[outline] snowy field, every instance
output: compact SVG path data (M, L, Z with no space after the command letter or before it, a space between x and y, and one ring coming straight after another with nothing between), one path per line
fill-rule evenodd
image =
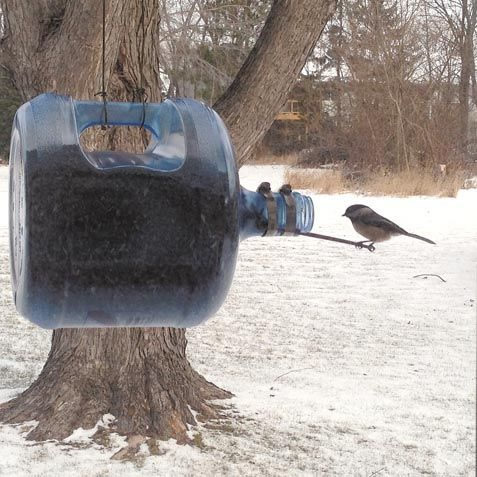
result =
M234 283L223 309L207 323L188 332L190 361L210 380L236 395L229 402L232 419L222 424L220 430L198 427L200 447L180 446L171 441L161 443L161 456L147 456L146 450L132 462L110 461L110 456L121 446L121 438L112 441L110 449L86 448L88 432L79 432L71 439L74 445L52 442L37 444L22 440L22 427L0 427L0 476L8 476L211 476L276 475L291 476L475 476L477 190L464 190L455 198L423 198L359 197L350 194L315 196L315 232L356 240L358 236L342 213L352 203L365 203L408 230L436 240L436 247L403 236L377 246L374 254L348 246L306 238L257 238L242 242ZM36 328L16 314L10 296L7 235L7 168L0 166L0 402L8 399L29 385L40 371L49 350L50 332ZM242 168L241 183L252 190L265 179L276 189L282 184L283 168L268 166ZM439 274L446 282L436 277L412 278L419 274Z

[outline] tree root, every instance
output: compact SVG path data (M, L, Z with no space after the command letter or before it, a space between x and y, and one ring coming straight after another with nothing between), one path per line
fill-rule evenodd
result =
M188 443L191 439L187 436L188 426L197 424L193 411L202 420L211 420L221 417L220 408L209 401L230 398L232 394L219 388L194 371L185 356L185 337L183 352L172 352L160 346L152 347L141 343L124 356L116 350L114 358L107 352L99 359L88 358L84 360L77 348L66 354L60 353L53 336L52 351L39 377L28 389L12 400L0 405L0 421L9 424L35 420L39 424L27 434L27 440L65 439L77 428L90 429L106 414L112 414L115 418L115 431L121 435L163 439L174 438L179 443ZM151 331L135 331L143 341ZM60 344L66 343L64 334Z

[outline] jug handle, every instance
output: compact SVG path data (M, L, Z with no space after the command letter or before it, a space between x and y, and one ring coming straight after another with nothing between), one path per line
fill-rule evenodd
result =
M72 100L75 112L77 129L80 134L86 129L92 126L105 124L104 117L104 107L107 108L107 125L116 126L135 126L139 127L143 126L151 132L157 140L160 136L159 109L169 101L160 104L154 103L120 102L107 102L105 106L103 102L97 101L88 101Z

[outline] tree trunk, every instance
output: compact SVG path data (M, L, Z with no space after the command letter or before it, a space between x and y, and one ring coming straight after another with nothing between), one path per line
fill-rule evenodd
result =
M61 329L53 331L51 351L40 376L26 391L0 407L0 420L10 424L34 419L40 424L27 436L31 439L64 439L77 427L90 428L107 412L116 417L115 430L122 434L186 440L187 424L195 424L190 408L207 418L217 416L216 410L206 401L232 396L207 381L191 368L185 353L187 343L184 329L158 328L115 329ZM12 71L17 86L26 100L43 91L54 90L81 98L91 98L100 90L101 56L101 2L94 0L75 2L52 0L33 2L26 0L0 0L0 9L5 12L7 36L1 45L1 60ZM226 120L236 144L239 160L244 158L270 125L334 8L335 0L278 0L274 4L259 41L229 90L220 100L217 107ZM139 69L142 35L140 24L142 0L107 0L106 75L109 99L129 100L140 83ZM155 48L159 21L159 0L144 0L145 12L144 84L149 100L160 100L160 79ZM112 147L127 140L123 134L113 133L108 141Z
M461 70L459 82L459 98L460 120L461 147L464 157L467 157L468 152L467 148L469 137L469 124L470 100L475 101L475 63L473 43L477 21L477 6L474 0L469 6L467 0L462 0L462 34L460 51L461 57Z
M464 36L462 41L463 43L461 47L461 68L459 82L459 91L458 95L459 99L459 122L460 144L461 152L465 158L467 151L469 113L470 108L469 105L471 86L472 51L470 48L471 43L468 36Z

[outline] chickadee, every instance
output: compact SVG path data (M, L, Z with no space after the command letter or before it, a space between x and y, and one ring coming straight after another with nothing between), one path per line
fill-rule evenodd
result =
M362 242L371 242L371 245L376 242L380 242L388 240L393 236L399 235L403 235L421 240L431 244L436 244L431 240L415 234L409 233L391 221L383 217L375 212L370 208L364 205L357 204L348 207L343 215L350 219L355 230L360 234L368 239Z

